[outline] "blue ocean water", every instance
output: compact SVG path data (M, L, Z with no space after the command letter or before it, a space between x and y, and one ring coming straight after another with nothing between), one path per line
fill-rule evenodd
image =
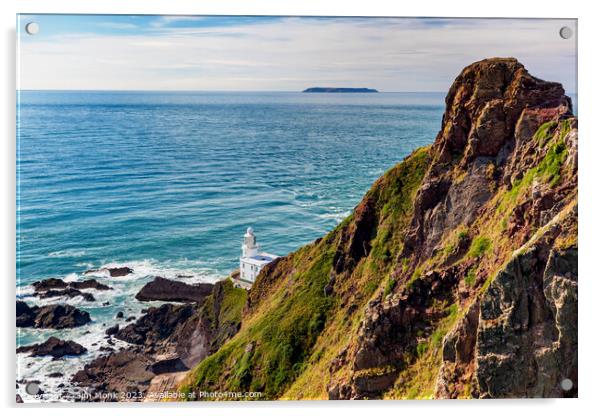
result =
M204 264L203 270L222 276L236 267L243 230L252 225L265 249L283 255L322 235L350 212L376 178L418 146L432 142L438 130L443 108L443 95L395 93L369 94L99 92L41 92L25 91L20 94L18 164L19 285L50 276L62 276L82 269L81 264L151 260L158 262Z
M94 323L84 328L66 331L18 330L18 344L39 342L51 335L77 340L91 351L86 357L59 363L43 359L30 360L19 355L18 378L35 374L38 380L44 372L59 371L69 375L98 352L105 328L120 309L135 317L145 305L132 298L138 289L156 274L172 278L181 274L208 281L223 277L237 267L241 241L247 227L252 226L263 249L282 256L323 235L349 214L375 179L418 147L432 142L441 124L444 94L429 93L328 94L225 92L61 92L20 91L18 118L18 260L17 295L32 304L57 302L31 297L31 282L50 277L82 279L85 270L106 265L130 265L136 272L128 278L97 277L108 280L115 291L94 293L98 301L89 303L76 299L63 300L89 311ZM66 380L54 379L46 380L47 384Z

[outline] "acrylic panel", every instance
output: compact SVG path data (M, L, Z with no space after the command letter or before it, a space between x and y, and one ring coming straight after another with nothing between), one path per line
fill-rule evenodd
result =
M23 402L400 399L577 397L577 354L577 23L576 19L400 18L259 16L27 15L17 16L17 154L16 399Z

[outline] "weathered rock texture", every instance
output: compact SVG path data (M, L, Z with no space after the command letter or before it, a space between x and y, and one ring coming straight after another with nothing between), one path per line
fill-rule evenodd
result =
M185 371L219 348L228 339L235 334L240 326L240 315L246 299L246 290L234 288L231 281L227 280L211 285L212 291L198 304L164 304L159 307L148 308L145 314L134 322L121 328L118 324L107 329L106 334L128 343L130 347L117 351L111 351L89 363L73 377L72 381L79 386L88 388L99 397L105 400L119 400L138 401L144 399L155 376ZM126 397L118 393L129 392Z
M56 359L66 356L74 356L81 355L87 352L86 348L76 342L69 340L67 341L61 340L55 337L51 337L43 343L20 347L15 351L18 353L28 353L32 356L51 356Z
M100 283L94 279L90 279L82 281L70 282L66 282L61 279L53 278L47 279L35 282L32 285L35 291L33 294L41 299L59 297L67 297L71 298L78 297L82 297L85 301L92 302L96 300L93 294L81 290L88 289L92 289L102 291L112 289L108 286Z
M417 150L378 179L351 215L329 234L263 268L250 292L238 333L195 367L181 384L182 391L249 390L264 392L263 399L300 399L540 397L576 397L577 391L577 119L572 113L572 104L560 84L536 79L514 58L494 58L474 63L463 70L449 90L440 131L433 145Z
M77 327L89 323L91 320L88 312L81 310L70 305L61 305L57 304L42 306L43 307L33 306L31 307L22 301L16 301L16 327L23 327L48 328L60 329Z
M202 302L205 297L212 293L213 284L207 283L203 283L191 285L178 281L171 280L160 277L156 277L153 281L146 284L136 295L136 299L140 301L156 301L179 302Z

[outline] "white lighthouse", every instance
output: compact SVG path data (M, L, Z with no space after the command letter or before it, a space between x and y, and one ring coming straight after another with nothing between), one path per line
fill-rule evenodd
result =
M240 280L246 283L252 284L263 267L278 257L279 256L259 251L260 247L257 243L253 229L249 227L244 236L242 247L242 254L240 258Z

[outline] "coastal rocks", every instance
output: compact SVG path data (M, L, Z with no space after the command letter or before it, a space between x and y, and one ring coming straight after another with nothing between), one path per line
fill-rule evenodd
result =
M67 298L82 297L85 301L92 302L96 300L93 295L89 293L83 292L79 290L71 288L66 289L62 289L58 290L53 289L42 292L36 292L36 293L40 299L58 297L69 297Z
M175 357L158 361L150 365L147 369L156 375L175 372L188 371L189 369L179 357Z
M473 389L474 373L474 369L475 365L474 360L476 344L477 330L479 319L480 305L478 300L468 308L467 313L458 322L455 326L445 337L443 341L442 352L442 362L436 382L435 393L436 398L454 399L460 397Z
M178 302L200 302L211 293L214 284L203 283L191 285L178 281L171 280L160 277L156 277L153 281L146 284L136 295L136 299L140 301L155 301Z
M81 310L70 305L65 305L53 304L40 307L36 306L31 307L22 301L16 301L16 323L17 327L52 328L57 329L71 328L85 325L91 321L89 313Z
M151 359L143 354L128 350L123 350L99 357L86 365L72 377L72 381L82 387L89 387L93 392L114 393L114 395L107 394L99 395L99 399L110 401L117 401L121 394L127 393L131 400L141 400L155 374L147 369L152 363Z
M108 328L105 332L106 335L111 336L117 334L119 330L119 325L115 325L113 326Z
M232 281L228 279L216 282L211 294L195 312L193 316L177 328L166 342L174 345L177 354L187 366L192 367L209 355L215 352L222 345L239 332L242 312L247 296L247 290L234 287ZM266 267L270 267L269 263Z
M165 304L158 307L152 307L147 310L146 314L141 317L135 322L119 330L115 335L116 338L132 344L148 346L152 348L157 348L160 342L169 337L177 328L181 324L193 315L194 311L194 307L190 305L183 305Z
M94 279L84 280L85 281L66 282L61 279L51 278L31 283L35 291L34 295L39 297L40 299L56 297L69 297L67 298L81 297L86 301L92 302L96 300L91 293L83 292L84 289L92 289L102 291L111 289L110 287L99 282Z
M92 289L101 291L110 290L113 288L101 283L94 279L87 279L89 280L70 282L68 286L79 290L88 289Z
M74 356L81 355L87 352L87 349L81 345L71 340L67 341L61 340L55 337L51 337L43 343L20 347L15 351L18 353L30 353L30 356L51 356L56 359L66 356ZM55 377L58 375L51 375Z
M62 279L53 278L49 278L41 281L37 281L31 284L36 292L49 290L54 289L63 289L67 287L68 283L63 281Z
M115 267L95 269L90 269L85 271L84 274L92 274L101 273L105 272L109 274L110 277L121 277L125 276L134 272L132 268L125 266L123 267Z

